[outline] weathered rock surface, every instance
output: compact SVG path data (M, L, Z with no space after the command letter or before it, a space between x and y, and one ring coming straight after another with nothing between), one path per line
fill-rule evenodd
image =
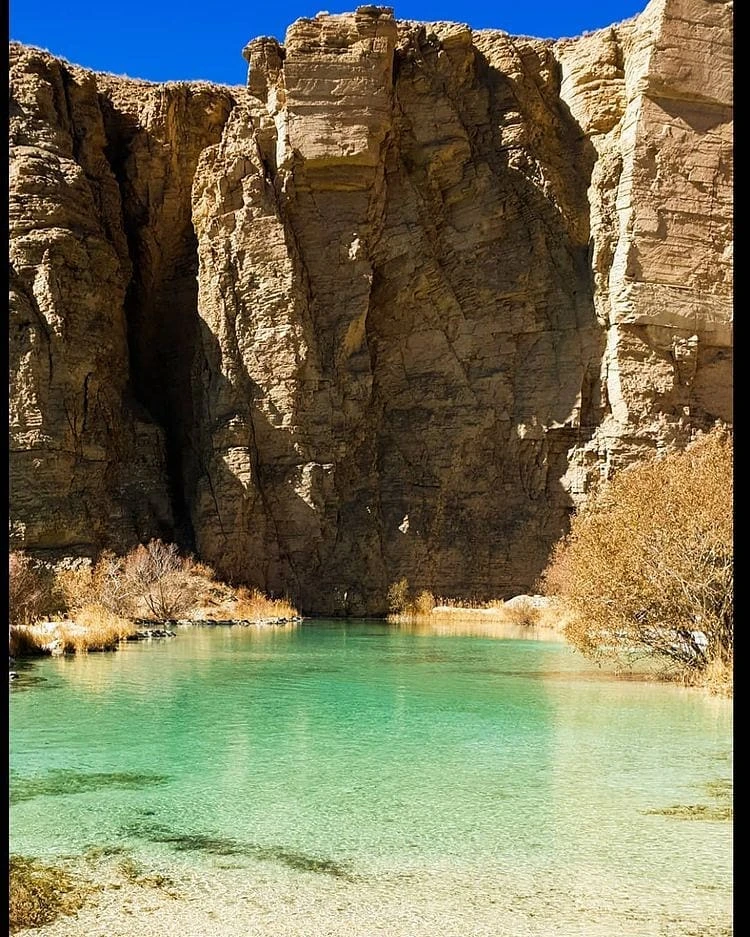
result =
M636 19L574 40L541 41L453 24L397 21L386 7L298 20L282 45L268 38L248 44L248 88L179 83L162 86L87 72L37 50L11 45L11 544L47 555L125 548L153 536L178 540L225 574L272 593L287 593L306 612L363 614L383 611L389 584L405 575L415 587L462 599L530 593L554 543L594 479L655 449L683 444L695 430L732 418L732 4L702 0L653 0Z
M183 358L197 329L195 297L196 259L190 213L190 193L198 153L218 139L233 100L228 90L179 85L162 87L99 76L53 59L50 55L11 44L9 217L10 239L10 458L11 544L38 550L91 552L105 543L120 551L152 536L173 537L175 524L171 492L181 473L173 451L185 447L186 426L190 424L190 380L189 359Z

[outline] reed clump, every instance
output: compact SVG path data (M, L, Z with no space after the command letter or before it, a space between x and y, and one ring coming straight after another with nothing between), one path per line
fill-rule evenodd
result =
M249 589L241 587L237 590L233 617L238 619L253 620L276 619L290 619L298 616L298 612L291 602L286 598L275 599L268 596L256 589Z
M137 630L133 622L114 613L100 605L91 604L78 609L75 614L75 622L61 624L57 631L57 638L61 643L62 653L69 654L115 650L121 641Z
M11 625L9 631L9 654L11 658L21 658L50 655L51 651L48 645L48 638L32 626L21 625L15 626Z

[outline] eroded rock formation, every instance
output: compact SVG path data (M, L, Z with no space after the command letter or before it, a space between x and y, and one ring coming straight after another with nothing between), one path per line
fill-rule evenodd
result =
M405 575L414 586L462 598L506 597L531 590L568 518L596 478L650 451L686 442L692 432L731 418L732 4L707 0L652 0L639 18L574 40L541 41L453 24L398 21L382 6L300 20L290 26L284 43L258 38L244 50L250 66L246 89L182 82L163 86L88 72L37 50L11 44L11 544L48 556L126 548L152 536L178 540L228 576L293 598L307 612L364 614L384 611L388 585Z

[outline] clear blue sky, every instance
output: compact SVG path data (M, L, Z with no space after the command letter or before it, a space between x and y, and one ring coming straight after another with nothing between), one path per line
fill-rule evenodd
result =
M352 11L362 2L341 3L330 0L230 0L135 0L119 4L110 0L10 0L10 38L43 48L71 62L92 69L156 81L201 79L228 84L245 84L248 68L240 52L247 42L259 36L275 36L283 42L286 27L299 17L312 17L322 8L332 13ZM467 23L474 28L499 28L514 34L549 38L570 37L626 19L642 11L647 0L406 0L392 4L397 18L427 21L443 20Z

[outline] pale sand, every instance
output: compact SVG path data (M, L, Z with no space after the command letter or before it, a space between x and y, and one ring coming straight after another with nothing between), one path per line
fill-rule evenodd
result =
M581 889L531 882L513 894L483 882L459 884L452 875L437 874L374 882L341 881L329 875L272 870L260 864L251 868L217 868L213 871L179 870L168 887L127 883L111 866L107 869L87 867L89 876L97 878L103 887L77 915L62 917L48 926L21 933L43 937L613 937L731 937L730 909L719 915L715 907L701 920L695 909L689 919L642 909L621 899L616 912L612 901Z

